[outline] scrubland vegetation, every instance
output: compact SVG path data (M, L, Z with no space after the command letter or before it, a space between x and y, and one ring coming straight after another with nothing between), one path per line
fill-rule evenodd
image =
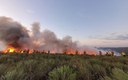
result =
M76 54L76 55L57 54L42 54L38 53L28 54L27 53L21 54L14 53L12 54L0 54L0 80L128 80L128 58L126 55L125 57L121 56L103 56L101 55L97 56L81 55Z

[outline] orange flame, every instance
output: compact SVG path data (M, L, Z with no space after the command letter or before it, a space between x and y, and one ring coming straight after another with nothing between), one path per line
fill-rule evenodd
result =
M6 53L11 53L15 52L15 48L10 47L8 48L2 52Z
M9 52L14 52L16 50L13 48L9 48Z

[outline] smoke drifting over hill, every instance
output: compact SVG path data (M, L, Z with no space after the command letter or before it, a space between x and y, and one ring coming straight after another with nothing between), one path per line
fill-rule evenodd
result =
M72 37L68 36L67 36L62 39L57 38L57 37L54 32L53 32L49 30L40 31L40 24L37 22L33 23L32 26L31 35L29 34L29 30L26 29L26 27L19 23L8 17L0 17L0 41L1 41L8 47L12 47L18 49L33 49L41 51L44 50L50 50L54 52L72 51L79 50L84 50L88 52L96 52L96 50L95 49L91 49L90 47L90 49L86 47L79 47L77 44L77 42L72 40Z

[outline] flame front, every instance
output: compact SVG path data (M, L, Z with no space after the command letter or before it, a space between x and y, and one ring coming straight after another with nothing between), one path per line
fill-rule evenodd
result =
M9 52L11 53L15 51L15 49L13 48L9 48Z
M26 53L30 54L35 53L50 53L54 54L58 52L54 49L52 50L48 50L44 51L46 50L41 51L30 49L22 49L24 50L20 49L11 47L6 48L8 49L1 51L4 53L15 53L13 52L20 53ZM96 54L96 51L88 50L82 50L72 49L70 48L65 50L61 52L58 53L71 54L81 54L79 55L83 54L87 54L85 53L92 55Z
M11 53L15 52L15 48L10 47L3 51L5 53L9 53L7 52Z

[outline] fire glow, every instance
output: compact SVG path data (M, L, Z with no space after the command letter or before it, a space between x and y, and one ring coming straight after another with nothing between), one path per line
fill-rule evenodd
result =
M15 52L15 49L10 47L11 48L6 48L8 49L2 51L5 53L11 53Z

